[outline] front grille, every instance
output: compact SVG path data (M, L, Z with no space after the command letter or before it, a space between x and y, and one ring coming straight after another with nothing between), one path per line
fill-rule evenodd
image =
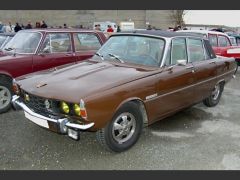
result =
M55 117L59 115L58 110L58 106L59 102L55 100L52 100L37 96L30 94L24 91L23 90L21 96L27 107L29 108L36 113L37 113L46 117L54 118ZM45 101L48 100L49 104L49 108L46 108ZM24 97L26 96L24 95L28 95L29 96L29 100L27 101Z

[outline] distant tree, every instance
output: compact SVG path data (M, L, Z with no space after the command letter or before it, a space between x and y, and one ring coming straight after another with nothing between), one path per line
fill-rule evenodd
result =
M179 26L183 27L185 23L184 21L184 17L187 11L185 10L172 10L171 16L173 23L173 24L176 26L174 27Z

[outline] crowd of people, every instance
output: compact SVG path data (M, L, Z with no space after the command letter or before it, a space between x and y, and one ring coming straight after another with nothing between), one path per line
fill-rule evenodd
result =
M31 21L28 22L26 26L25 27L22 23L21 26L17 21L15 25L11 25L13 24L10 22L6 23L8 24L2 24L4 23L0 22L0 31L3 32L8 33L13 32L17 32L23 29L41 28L48 28L48 26L44 20L43 20L39 22L36 22L35 27L31 22Z
M21 24L21 26L17 21L13 26L11 22L4 24L1 21L0 24L0 32L7 32L5 33L12 32L17 32L24 29L42 28L54 28L54 27L49 27L45 21L44 20L37 22L33 25L31 21L27 21L29 22L25 25ZM176 31L182 29L187 29L180 26L175 26L177 27L170 27L169 26L168 31ZM110 25L108 25L106 31L108 33L113 33L114 31L113 27ZM146 28L146 30L162 30L157 28L151 25L148 25ZM100 24L96 24L94 28L94 30L103 31ZM64 23L63 26L59 26L55 27L55 28L70 28L72 27L68 27L66 23ZM121 31L120 26L117 26L117 30L115 31L119 32ZM78 28L83 29L84 28L81 24L80 26L76 26L76 28ZM85 28L88 29L90 28Z

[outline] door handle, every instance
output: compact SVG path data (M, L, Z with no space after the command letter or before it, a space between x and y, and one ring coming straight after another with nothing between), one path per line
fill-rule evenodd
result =
M193 74L195 71L194 66L188 66L190 67L186 67L186 69L191 69Z

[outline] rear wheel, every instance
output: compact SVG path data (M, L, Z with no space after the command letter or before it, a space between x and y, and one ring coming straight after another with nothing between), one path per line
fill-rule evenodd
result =
M203 102L206 106L211 107L215 106L219 103L224 87L224 83L219 83L215 85L214 89L209 97L204 100L203 101Z
M129 102L121 107L114 116L111 122L109 122L107 126L105 128L101 129L97 132L97 139L101 145L102 145L108 149L116 152L120 152L124 151L128 149L135 144L140 136L142 130L143 124L143 118L140 110L137 104L133 102Z
M0 113L2 113L7 112L11 107L12 90L11 92L12 83L10 81L4 80L1 79L0 84Z

